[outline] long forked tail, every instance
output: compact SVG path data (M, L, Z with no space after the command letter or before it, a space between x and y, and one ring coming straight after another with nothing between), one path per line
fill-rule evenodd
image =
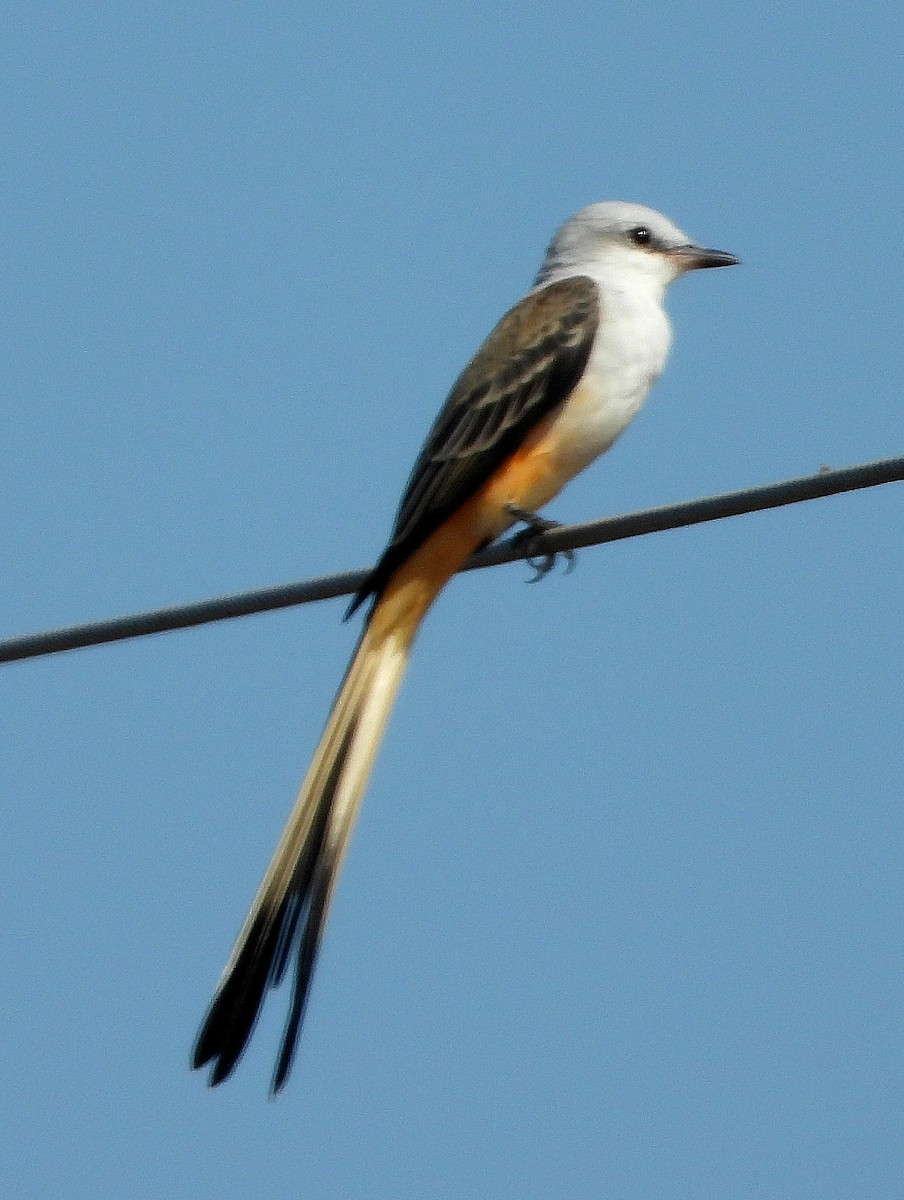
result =
M357 811L404 672L418 621L397 622L391 630L381 621L367 626L339 691L324 732L288 822L223 973L197 1039L192 1056L193 1068L212 1063L210 1085L217 1085L232 1073L251 1035L267 991L280 983L293 956L296 968L291 1005L272 1082L272 1093L278 1092L288 1077L332 894Z

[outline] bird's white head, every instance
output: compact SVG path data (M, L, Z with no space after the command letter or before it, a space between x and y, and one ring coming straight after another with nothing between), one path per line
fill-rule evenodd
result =
M665 216L642 205L620 201L607 201L590 205L566 221L554 236L536 280L536 287L560 278L582 274L590 275L605 287L640 289L661 297L668 285L685 272L696 269L734 265L740 261L731 254L698 246Z

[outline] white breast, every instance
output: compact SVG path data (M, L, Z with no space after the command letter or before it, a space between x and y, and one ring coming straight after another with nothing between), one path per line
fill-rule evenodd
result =
M609 448L638 412L650 388L664 368L671 340L670 324L659 299L646 293L615 291L607 287L602 293L600 323L584 376L555 423L555 439L558 457L565 474L571 477Z

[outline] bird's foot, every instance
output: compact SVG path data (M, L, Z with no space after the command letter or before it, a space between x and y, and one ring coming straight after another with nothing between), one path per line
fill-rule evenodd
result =
M545 577L554 568L557 558L561 555L566 561L566 574L573 570L576 562L575 550L568 549L556 552L536 553L536 541L539 534L559 526L560 522L542 517L531 511L509 503L505 508L509 515L526 526L512 537L513 544L525 546L525 560L535 572L534 577L527 582L534 583Z

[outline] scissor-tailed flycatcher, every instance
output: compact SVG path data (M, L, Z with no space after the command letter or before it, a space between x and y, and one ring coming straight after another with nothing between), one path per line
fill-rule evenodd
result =
M290 1010L271 1086L277 1092L289 1073L329 907L351 830L419 625L439 591L475 550L494 540L518 520L528 520L575 475L608 449L636 414L665 363L672 333L662 303L666 286L688 270L736 264L735 256L695 245L663 215L639 205L609 201L587 207L565 223L554 237L532 290L504 316L457 381L436 420L411 474L388 546L352 602L349 613L370 600L365 626L288 822L227 963L194 1048L193 1067L212 1063L212 1086L231 1075L249 1039L268 988L278 985L292 961L295 975Z

